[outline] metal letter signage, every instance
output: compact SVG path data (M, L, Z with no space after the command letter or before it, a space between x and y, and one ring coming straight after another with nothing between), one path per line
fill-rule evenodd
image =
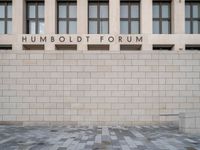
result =
M94 34L96 35L21 35L20 39L20 43L25 44L46 44L50 43L59 44L77 44L81 43L86 44L118 44L116 43L123 44L142 44L143 42L143 36L137 35L100 35Z

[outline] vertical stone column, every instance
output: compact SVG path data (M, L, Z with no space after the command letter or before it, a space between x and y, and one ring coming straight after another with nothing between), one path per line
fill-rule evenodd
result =
M114 35L115 35L115 36L120 34L120 0L109 0L109 34ZM113 51L119 51L120 49L118 42L115 40L116 41L111 44L110 45L110 50Z
M57 6L56 0L47 0L43 1L45 2L45 34L56 34L56 30L57 26L56 27L57 21L57 14L56 10ZM54 50L55 48L55 47L54 43L48 43L46 44L45 45L45 50Z
M57 19L56 15L57 17L56 6L57 8L56 0L45 0L45 34L55 34L56 32L56 25Z
M84 34L88 34L88 0L77 0L77 34L84 35ZM78 48L77 46L78 51L84 51L82 50L86 51L87 49L87 44L85 43L83 44L78 44Z
M26 6L25 5L25 1L23 0L13 0L12 3L12 18L13 22L12 25L12 29L13 35L19 35L25 33L26 32L25 28L26 30L25 16L26 18L25 10ZM22 50L21 40L20 35L19 38L14 42L13 43L13 49L14 51L18 51L18 53L21 49Z
M185 14L185 1L183 0L174 0L176 1L172 1L171 8L172 8L171 11L172 17L171 15L172 21L171 25L172 29L172 34L180 34L180 38L182 37L182 34L185 34L185 16L184 18ZM185 44L181 42L185 40L180 39L179 42L180 43L178 43L174 46L174 50L184 50L185 48L184 49L185 45L184 47Z
M184 18L185 14L185 1L183 0L175 0L177 1L172 1L172 13L171 11L172 17L171 15L172 19L172 33L175 34L184 34L185 32L185 16Z
M143 38L144 44L142 46L142 50L152 50L152 46L151 39L149 39L149 37L152 33L152 22L153 24L152 19L153 21L152 16L152 4L153 6L152 0L141 0L140 13L141 23L140 21L141 30L140 30L142 35L143 33Z

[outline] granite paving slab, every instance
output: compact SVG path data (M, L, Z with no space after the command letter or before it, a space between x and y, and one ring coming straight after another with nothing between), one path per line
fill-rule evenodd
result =
M84 126L64 126L42 127L37 126L33 127L29 126L21 127L23 126L0 126L0 150L200 150L200 136L189 135L185 134L179 132L178 127L173 125L165 125L161 126L153 125L151 126L146 126L124 127L118 126L114 127L110 126L97 126L99 127L91 126L88 127Z

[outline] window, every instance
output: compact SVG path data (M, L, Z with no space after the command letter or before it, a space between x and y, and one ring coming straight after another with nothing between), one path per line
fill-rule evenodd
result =
M57 33L62 34L76 34L77 32L77 8L76 1L58 1L58 23L57 27L58 25Z
M108 34L109 32L109 10L108 1L104 0L92 0L94 1L89 1L89 19L88 18L89 22L89 28L88 30L89 34Z
M200 50L200 45L196 44L198 45L185 45L185 50Z
M172 50L174 46L175 45L169 44L166 45L162 44L156 44L158 45L153 45L153 50Z
M23 45L23 50L44 50L44 44L36 44L38 45L32 44L27 44Z
M200 2L194 1L195 2L190 1L188 2L186 2L185 9L185 32L188 34L199 34L200 32Z
M120 45L120 50L123 51L130 51L141 50L142 45L137 45L131 44L129 45L123 44Z
M88 49L89 51L94 50L104 51L108 51L110 48L110 46L106 44L100 44L102 45L94 44L88 44Z
M171 13L170 2L168 1L154 1L153 4L153 33L156 34L170 34L171 32Z
M120 33L123 34L139 34L140 32L140 6L139 1L135 1L129 0L130 1L125 0L127 1L121 1L120 8Z
M12 50L12 45L10 44L0 44L0 50Z
M6 1L4 2L0 1L0 34L11 34L12 32L12 5L11 1Z
M27 4L27 33L30 34L43 34L44 32L44 2L42 1L28 1Z

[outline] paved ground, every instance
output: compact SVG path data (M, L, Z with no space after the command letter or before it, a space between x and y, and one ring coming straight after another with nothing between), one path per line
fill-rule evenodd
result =
M0 150L77 150L81 149L82 150L120 150L200 150L200 137L194 136L190 136L179 133L177 127L173 126L138 126L129 128L121 127L74 127L70 126L66 127L27 127L5 126L0 126Z

